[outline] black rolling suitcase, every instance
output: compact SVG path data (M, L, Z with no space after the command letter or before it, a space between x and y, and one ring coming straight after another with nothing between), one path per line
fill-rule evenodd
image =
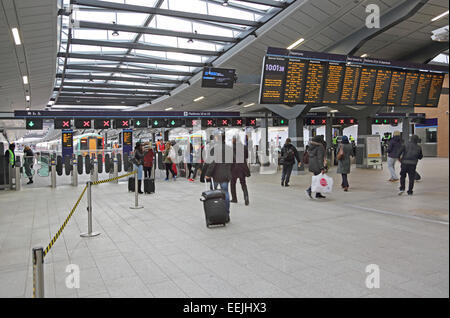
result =
M155 184L154 179L153 179L148 178L144 179L144 193L148 194L156 192L155 191Z
M128 191L131 192L135 192L135 177L129 177L128 182Z
M229 220L229 216L226 207L225 192L222 190L216 189L218 190L208 190L203 192L200 200L203 202L205 215L206 225L208 227L212 225L221 225L225 226ZM207 182L207 188L209 187L209 183Z

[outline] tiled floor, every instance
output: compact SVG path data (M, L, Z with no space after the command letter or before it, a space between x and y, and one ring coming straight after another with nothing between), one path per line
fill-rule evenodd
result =
M199 196L205 185L198 182L193 184L183 180L165 182L157 179L157 194L140 196L140 202L146 208L139 210L128 209L134 202L134 194L126 192L126 183L97 185L93 189L94 230L102 233L96 238L82 238L78 235L87 230L86 197L45 259L45 297L449 297L449 205L448 159L427 158L418 165L424 180L416 184L414 196L397 196L397 184L387 183L388 171L354 169L349 176L351 191L345 194L339 187L340 178L331 172L335 180L335 192L322 201L308 200L303 192L310 180L310 174L292 176L291 188L281 188L278 175L253 175L249 180L251 205L246 207L242 202L232 205L231 223L224 228L207 229ZM32 297L31 248L38 246L45 247L64 221L82 190L82 184L77 188L62 186L55 188L24 188L19 192L0 192L0 297ZM68 289L65 285L67 264L77 264L80 268L80 289ZM380 269L380 289L368 289L365 284L367 274L364 270L368 264L377 264Z

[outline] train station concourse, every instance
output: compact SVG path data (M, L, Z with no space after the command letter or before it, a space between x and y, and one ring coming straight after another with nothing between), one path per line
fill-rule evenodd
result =
M231 314L277 313L281 299L323 298L449 298L449 2L442 0L145 0L0 0L0 294L1 298L176 298L171 307L176 313Z

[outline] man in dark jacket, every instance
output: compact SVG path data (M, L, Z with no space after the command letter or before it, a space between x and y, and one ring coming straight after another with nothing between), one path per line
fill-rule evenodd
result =
M388 168L391 174L391 178L387 181L394 182L399 180L395 172L395 163L398 159L399 161L400 153L400 152L403 146L403 143L399 131L395 131L394 133L394 137L389 141L389 143L387 151L388 155L387 162Z
M232 198L230 202L237 203L237 199L236 188L237 179L239 179L243 191L244 197L245 205L249 205L249 196L246 181L246 177L250 177L250 172L247 165L248 153L248 149L247 145L243 145L235 136L232 140L233 146L233 163L231 169L232 174L231 185L231 194Z
M298 153L296 147L291 144L291 139L287 138L283 147L281 150L281 164L283 165L281 181L281 186L289 187L290 176L296 159L299 167L301 164L301 160Z
M309 171L316 175L321 174L319 173L324 173L325 169L325 157L326 153L325 152L324 141L322 136L315 136L312 140L309 145ZM312 199L312 191L310 186L306 191L307 195ZM326 198L320 193L316 193L316 198Z
M24 151L24 164L25 172L28 178L29 178L29 182L26 184L32 184L33 182L33 177L31 169L33 168L34 158L34 154L30 147L29 146L25 146Z
M399 195L403 194L405 190L405 184L406 174L408 174L409 182L408 195L413 195L413 190L416 172L416 168L418 161L423 158L422 149L418 144L420 139L417 135L413 135L410 140L406 145L402 147L399 156L401 164L400 178L400 182Z

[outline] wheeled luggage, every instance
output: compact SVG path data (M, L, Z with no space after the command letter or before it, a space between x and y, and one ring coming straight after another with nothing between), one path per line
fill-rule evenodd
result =
M148 178L144 179L144 193L148 194L153 193L155 193L155 180L153 179Z
M203 192L200 200L203 202L205 215L206 226L208 227L212 225L221 225L225 226L229 219L229 215L227 211L226 202L225 192L222 190L216 189L218 190L208 190ZM208 181L206 184L208 189L209 186Z
M128 191L131 192L135 192L135 177L129 177L128 182Z

